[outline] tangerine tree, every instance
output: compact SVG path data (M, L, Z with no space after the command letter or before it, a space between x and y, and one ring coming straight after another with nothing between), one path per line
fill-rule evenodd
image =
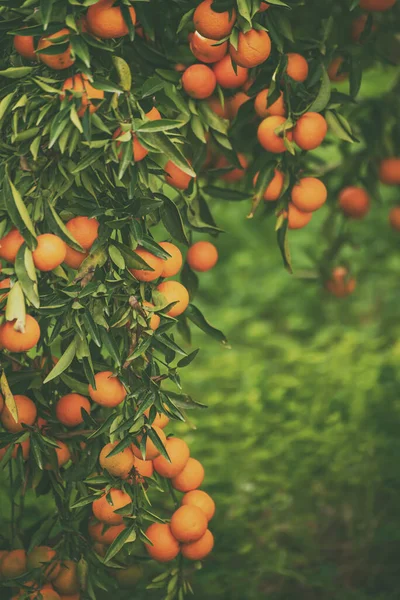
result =
M214 201L248 201L250 214L275 215L275 227L285 266L292 271L287 230L303 228L327 202L330 208L323 228L327 242L322 256L315 257L317 273L331 293L339 297L353 293L356 284L348 265L339 263L341 250L353 242L349 223L366 215L379 183L399 185L399 151L394 130L390 143L383 124L381 138L371 140L370 115L395 114L396 82L383 99L356 104L364 69L377 60L397 62L395 2L344 0L340 2L232 0L176 1L169 4L123 0L1 0L2 33L0 120L2 130L0 174L1 186L0 256L3 260L0 338L2 352L0 441L3 467L7 469L12 521L4 539L0 562L1 584L9 598L98 599L115 590L132 589L142 577L168 600L184 598L191 590L192 561L203 560L213 549L213 536L208 526L216 506L203 489L204 469L183 440L173 435L173 425L187 420L187 410L201 406L182 390L180 370L193 362L198 350L187 350L193 324L226 346L226 339L192 302L198 287L198 275L216 266L219 251L211 241L193 238L222 233L211 213ZM29 529L25 524L25 497L45 498L48 508ZM349 79L349 90L336 89L337 82ZM174 564L160 570L151 560ZM397 213L391 212L390 222L398 228Z

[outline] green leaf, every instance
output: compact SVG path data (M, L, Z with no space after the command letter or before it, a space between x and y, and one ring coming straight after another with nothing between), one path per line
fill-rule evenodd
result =
M33 70L33 67L12 67L4 70L0 70L0 76L12 79L18 79L27 77Z
M212 337L227 347L228 347L228 341L225 336L222 332L211 325L205 318L199 309L192 304L189 304L185 312L185 316L190 319L193 323L208 335Z
M133 542L136 538L136 531L135 533L136 524L134 523L122 531L112 543L109 547L106 554L104 558L104 563L107 564L123 547L127 542Z
M8 94L1 100L0 105L0 123L6 113L7 110L11 103L14 96L16 92L15 91Z
M40 0L40 12L41 18L43 25L44 30L46 30L50 21L54 0Z
M132 77L131 73L130 68L127 62L119 56L113 55L112 59L119 76L121 88L126 91L130 91L132 84Z
M74 54L84 63L86 67L90 68L90 54L88 46L82 37L77 35L73 35L75 36L71 36L70 41L72 52Z
M151 132L166 131L174 129L179 128L185 125L185 122L183 121L168 119L160 119L162 120L151 121L147 121L138 127L136 131L139 134L145 132ZM146 140L146 137L143 138Z
M75 356L77 348L76 343L76 339L74 338L69 345L57 363L50 372L46 378L43 383L46 384L60 375L70 366Z
M76 174L83 170L84 170L97 161L100 157L104 155L104 150L100 149L93 152L89 152L85 158L79 162L79 163L71 172L72 174Z
M188 366L196 357L199 351L199 349L197 349L185 357L180 360L177 364L178 369L179 368L182 368Z
M319 113L326 108L329 103L331 95L331 83L329 77L325 68L323 66L322 71L322 76L321 85L318 93L315 99L307 111L315 112Z
M86 383L81 382L72 377L68 375L65 372L60 375L61 380L67 385L69 389L78 393L82 395L87 395L88 393L88 384Z
M249 201L251 197L251 191L245 191L237 190L229 188L224 188L214 185L208 185L201 189L202 193L211 198L218 200L223 200L237 202L245 201Z
M164 195L156 194L157 198L161 196L164 202L164 206L161 212L162 221L165 227L172 237L178 241L186 245L189 245L189 243L182 219L181 214L173 200Z
M350 125L345 117L344 117L333 110L326 110L325 117L331 132L339 138L350 143L359 142L359 141L353 134Z
M20 231L27 243L29 248L33 248L36 244L36 234L29 214L19 192L14 185L7 172L7 174L4 180L4 193L5 203L11 219L14 224Z
M67 228L64 223L59 216L50 202L45 203L46 218L48 223L51 231L57 234L64 241L75 250L82 252L84 251L80 245L75 239Z
M109 254L111 259L118 268L122 270L126 268L126 264L123 256L119 250L119 249L112 245L110 245L108 249Z
M39 308L40 304L40 298L38 292L37 280L35 267L33 261L32 254L25 244L23 244L17 254L15 262L15 271L25 296L35 308Z
M285 268L291 274L293 274L293 270L292 268L290 252L288 242L288 234L287 236L288 228L288 220L286 219L282 222L282 226L278 228L277 233L277 239L279 248L281 252Z
M168 160L170 160L184 172L192 177L196 177L196 173L193 170L184 156L178 148L174 145L166 134L162 132L156 132L146 134L146 143L159 152L165 155Z
M237 0L238 12L247 22L250 26L252 26L251 15L251 0Z
M144 98L152 95L158 91L164 88L165 83L160 77L156 76L152 76L146 80L142 87L141 95L143 99Z
M177 30L177 34L179 34L185 27L187 24L191 23L195 9L196 8L193 8L187 12L183 15L181 19Z

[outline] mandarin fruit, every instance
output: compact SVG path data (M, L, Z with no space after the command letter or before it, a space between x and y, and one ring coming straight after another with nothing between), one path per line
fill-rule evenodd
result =
M207 529L208 523L205 513L198 507L190 505L183 505L173 513L170 524L171 532L178 541L185 543L196 541L202 537Z
M90 415L91 407L89 400L80 394L74 393L70 393L60 398L57 403L55 410L57 418L62 424L68 427L74 427L84 422L83 419L81 409L83 409Z
M202 483L204 479L204 469L202 465L199 461L195 459L190 457L188 461L182 471L176 476L171 480L173 488L179 491L183 492L187 492L198 488Z
M14 35L13 44L16 51L21 56L26 59L30 61L37 61L37 56L35 50L34 40L33 36Z
M69 44L67 49L59 54L45 54L41 53L38 55L41 61L50 68L56 70L63 70L72 66L76 60L71 57L71 48ZM43 36L38 43L38 50L54 47L57 48L57 40L66 36L69 36L70 32L66 27L50 35Z
M182 254L179 248L174 244L170 242L160 242L160 246L171 256L167 259L163 259L163 269L160 276L165 278L175 276L180 270L182 266L183 261Z
M55 550L47 546L36 546L27 554L27 570L42 569L47 580L51 581L55 579L59 573L60 567L59 563L55 560L57 555Z
M79 104L78 115L81 119L84 115L88 107L91 114L92 114L98 110L99 106L92 103L91 100L100 100L104 99L104 91L94 88L85 74L77 74L67 79L66 79L62 87L63 90L81 93L78 104ZM60 101L65 98L66 94L60 94ZM71 101L73 97L73 94L67 94L67 95Z
M25 550L21 549L12 550L3 556L0 566L0 571L3 579L13 579L19 577L24 574L27 570L27 556Z
M300 229L306 226L311 220L312 216L312 212L305 212L301 211L290 201L288 208L288 229Z
M234 68L233 68L231 56L228 54L219 61L213 64L212 68L215 74L217 83L223 88L232 89L242 86L247 80L248 76L248 69L238 65L235 72Z
M280 196L282 192L284 183L284 176L282 172L277 169L274 170L274 175L272 179L268 185L264 193L263 198L266 201L276 201ZM256 184L258 179L259 173L257 173L254 178L253 183L254 187Z
M208 271L214 267L218 260L218 252L216 247L211 242L205 241L199 241L192 245L189 249L187 253L186 259L191 269L200 272L204 272Z
M201 560L205 558L212 550L214 545L214 539L212 533L207 529L203 536L198 540L194 542L183 544L181 548L182 555L186 558L192 560Z
M379 167L379 178L381 182L387 185L400 185L400 157L390 157L382 160Z
M328 128L326 120L321 114L313 112L307 112L300 117L295 126L293 132L293 139L300 148L304 150L311 150L316 148L321 145L327 133Z
M286 121L286 117L276 116L270 116L263 120L260 124L257 131L257 135L260 145L266 150L273 153L281 153L286 151L283 133L278 134L274 131L279 127L280 128ZM292 131L286 131L286 137L290 142L293 137Z
M361 219L370 211L370 199L368 193L362 188L355 186L349 186L340 191L339 197L339 205L343 213L348 217L356 219Z
M0 239L0 258L2 258L9 262L14 262L16 258L18 251L24 242L24 239L17 229L11 229L10 232Z
M356 287L356 279L349 277L348 269L345 267L340 266L333 269L331 279L325 282L325 286L328 291L333 295L340 298L345 297L353 293Z
M195 506L202 510L206 516L208 521L212 519L215 513L215 503L211 497L205 492L201 490L192 490L184 495L181 502L182 505L186 505Z
M171 479L180 473L186 465L190 456L190 451L188 445L182 440L178 438L170 438L166 440L165 447L169 457L170 461L161 455L153 460L153 465L158 474L166 478Z
M400 206L396 206L391 209L389 215L389 222L392 228L396 231L400 231Z
M168 524L153 523L153 524L149 526L145 533L146 537L151 541L152 545L148 544L145 544L147 550L150 556L159 562L168 562L173 560L178 554L180 550L179 544L171 532L170 525Z
M140 477L152 477L154 469L152 460L145 460L145 461L137 457L135 457L134 467Z
M16 433L21 431L24 429L23 424L30 426L34 425L37 415L37 410L33 401L25 395L14 395L14 399L18 415L18 421L15 420L8 407L5 405L1 415L1 421L5 429L10 432Z
M130 271L138 281L147 282L153 281L159 278L163 269L163 259L156 256L143 248L139 247L135 249L135 253L153 270L145 269L137 269L129 268Z
M112 408L123 402L126 396L126 391L123 385L117 377L115 377L111 371L104 371L96 374L95 377L96 389L93 388L91 384L89 384L89 394L92 400L98 404L107 407Z
M111 545L121 532L127 528L124 524L113 526L108 527L102 522L96 522L92 519L90 519L88 527L88 532L91 538L97 542L103 544L107 546Z
M112 525L120 525L123 523L123 519L122 515L116 514L115 511L127 506L131 504L132 501L130 496L126 492L112 487L108 494L104 494L93 502L92 506L93 514L100 521ZM112 505L108 502L107 497L108 495L111 499Z
M149 324L150 328L154 331L159 327L160 323L160 317L154 312L150 311L146 311L147 314L150 318ZM147 301L143 302L143 307L155 308L153 304Z
M219 12L213 10L212 5L214 0L205 0L197 6L193 16L194 27L201 35L214 40L220 40L230 35L236 20L236 12L233 8L229 11Z
M212 69L206 65L202 64L195 64L188 67L182 75L182 86L186 93L193 98L198 99L205 99L212 95L215 89L217 81L216 77Z
M199 32L195 31L190 42L190 48L194 56L200 61L206 63L214 63L221 59L226 55L228 48L228 42L226 41L219 44L216 40L207 38L201 35Z
M236 182L241 180L245 175L245 169L248 165L248 162L244 154L238 153L237 157L240 164L241 164L242 168L234 168L229 171L225 172L224 174L220 175L220 179L230 183ZM229 163L225 156L221 155L217 162L215 166L218 170L229 166Z
M36 346L40 338L40 328L38 322L31 315L26 315L24 330L20 331L15 329L16 321L6 322L0 326L0 344L7 350L11 352L26 352ZM19 330L22 327L18 326Z
M102 39L121 38L129 33L128 26L125 21L120 7L114 7L116 0L100 0L95 4L89 6L86 15L86 22L90 32L94 35ZM130 17L133 24L136 24L136 13L132 5L129 9Z
M177 317L185 311L189 303L189 294L186 288L180 283L176 281L165 281L157 286L157 291L163 294L168 305L174 303L174 307L173 305L166 314L172 317Z
M56 591L64 595L72 595L78 593L80 588L79 583L77 563L71 560L64 560L61 564L59 573L52 583Z
M89 256L89 252L80 252L68 246L67 246L66 250L66 254L64 262L67 266L73 269L79 269L84 260Z
M307 79L309 70L308 64L306 59L301 55L297 53L287 53L287 66L286 73L294 80L298 82L303 82Z
M259 117L264 118L271 116L280 116L284 117L286 114L286 109L285 107L283 94L281 91L278 99L270 105L267 105L268 99L269 90L268 88L258 93L255 99L254 107L256 112Z
M192 177L177 166L171 161L168 161L164 167L165 173L165 178L167 182L172 186L179 189L185 190L189 187Z
M397 0L360 0L359 7L367 11L384 11L388 10L394 6Z
M67 248L65 242L59 237L53 234L47 234L38 235L37 240L37 246L32 255L35 266L38 270L45 272L53 270L60 265L65 259Z
M230 49L230 55L237 65L247 68L252 68L261 64L267 60L271 51L271 41L267 32L263 30L250 29L247 33L240 32L238 36L237 51L231 44Z
M323 182L316 178L312 177L303 177L293 188L291 194L291 199L294 205L300 210L304 212L312 212L321 208L326 201L327 197L327 189Z
M89 218L85 216L78 216L71 219L66 223L66 227L78 244L85 250L89 250L98 237L99 222L94 218Z
M123 479L127 478L134 465L135 458L130 448L126 447L120 452L112 456L108 456L113 449L119 444L119 440L111 443L106 444L102 449L99 456L99 461L102 468L108 471L108 473L115 477L119 477Z

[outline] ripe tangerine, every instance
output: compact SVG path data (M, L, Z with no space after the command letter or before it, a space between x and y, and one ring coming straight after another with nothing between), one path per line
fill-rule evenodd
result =
M37 239L37 246L32 255L35 266L38 270L45 272L53 270L60 265L65 259L67 248L65 242L59 237L53 234L46 233L38 236Z
M275 130L286 122L286 118L282 116L269 116L262 121L259 126L257 132L258 140L262 147L268 151L274 153L281 153L286 151L283 133L276 134ZM286 130L286 137L290 142L293 137L292 131Z
M63 70L72 66L76 60L71 57L71 48L68 44L68 48L63 52L59 54L43 54L41 53L38 55L41 61L49 67L55 70ZM52 40L56 41L57 39L65 36L69 36L70 32L66 27L50 35L43 36L38 43L38 49L40 50L57 45Z
M55 410L57 418L62 424L68 427L74 427L84 422L83 419L81 409L85 410L90 415L91 407L89 400L80 394L74 393L69 393L58 400Z
M96 390L89 383L89 394L92 400L98 404L110 408L112 408L118 405L124 401L126 396L126 391L120 380L116 377L114 377L112 371L104 371L96 374L95 376Z
M14 228L2 238L0 240L0 258L2 258L9 262L15 262L18 251L24 242L25 241L23 237L18 230Z
M158 474L166 478L171 479L180 473L186 465L190 456L190 451L188 446L185 441L174 437L166 440L165 447L169 457L170 461L161 455L153 460L153 465Z
M91 102L91 100L104 100L104 91L95 88L90 82L88 78L85 74L77 74L65 80L62 89L66 91L80 92L82 94L79 99L79 103L78 116L82 118L89 106L89 112L92 114L98 110L99 106ZM60 100L64 100L66 94L60 94ZM73 98L73 94L68 94L70 102Z
M293 138L296 144L303 150L312 150L321 145L327 133L328 128L326 120L321 114L313 112L307 112L300 117L295 126L293 132Z
M226 41L220 44L214 39L210 39L203 36L197 31L195 31L190 42L190 48L194 56L200 61L206 63L214 63L221 59L226 55L228 48L228 42Z
M348 217L356 219L361 219L370 211L370 198L366 191L362 188L355 186L349 186L340 191L339 197L339 205L343 213Z
M259 117L264 118L271 116L286 116L286 109L285 107L283 94L281 91L279 98L274 102L271 105L267 106L269 90L268 88L258 93L255 99L254 107L256 112Z
M166 164L164 168L165 172L165 178L168 183L172 186L179 189L186 190L189 186L192 177L177 166L173 162L169 160Z
M102 39L120 38L128 34L129 30L124 18L120 6L114 8L115 0L100 0L95 4L89 6L86 15L86 20L87 26L92 34ZM136 13L132 5L129 10L132 23L136 24Z
M214 545L214 539L212 533L207 529L203 536L198 540L194 542L183 544L181 548L182 555L186 558L192 560L202 560L211 552Z
M186 288L180 282L169 280L171 281L165 281L157 286L157 291L164 295L167 304L175 303L166 314L172 317L177 317L185 311L189 303L189 294Z
M165 278L174 276L178 273L182 266L183 261L182 254L180 250L177 246L170 242L160 242L160 246L167 252L171 255L168 259L163 259L163 269L160 276Z
M147 538L152 542L152 545L146 543L145 545L148 552L152 558L162 563L172 561L178 554L180 550L180 547L178 542L173 535L169 524L152 523L145 532Z
M228 89L233 89L241 86L248 80L248 69L239 65L236 67L236 73L233 67L231 56L228 54L223 58L211 66L215 74L217 83L223 88Z
M123 523L123 519L122 515L116 514L115 511L129 505L132 501L130 496L126 492L112 487L108 494L104 494L93 502L92 507L94 516L100 521L112 525L120 525ZM112 505L107 501L107 496L111 497Z
M206 516L208 521L212 519L215 513L215 503L211 497L205 492L201 490L194 490L186 493L183 497L181 503L182 505L186 505L195 506L202 510Z
M24 331L15 330L16 320L4 322L0 327L0 345L7 350L11 352L25 352L33 348L38 342L40 338L40 328L36 319L29 315L26 315Z
M188 67L184 72L182 76L182 86L186 93L191 97L197 99L205 99L211 96L215 89L217 81L216 76L212 69L206 65L202 64L195 64Z
M178 541L185 543L196 541L202 537L207 529L208 522L205 513L198 507L191 505L184 505L180 507L173 513L170 524L171 532Z
M230 35L236 20L236 12L233 8L229 11L217 12L212 9L213 0L205 0L197 6L193 16L193 21L195 28L201 35L214 40L220 40Z
M327 189L323 182L316 178L312 177L303 177L293 188L291 194L291 200L296 207L303 212L312 212L321 208L326 201L327 197Z
M173 488L182 492L188 492L197 489L203 482L205 473L202 464L197 460L190 457L182 471L171 480Z
M188 250L186 259L191 269L200 272L204 272L208 271L214 267L218 260L218 252L214 244L208 241L199 241L192 245Z
M272 179L268 185L264 193L263 197L265 201L276 201L281 195L284 183L284 176L282 172L277 169L274 170L274 175ZM253 185L255 186L258 179L259 173L257 173L253 180Z

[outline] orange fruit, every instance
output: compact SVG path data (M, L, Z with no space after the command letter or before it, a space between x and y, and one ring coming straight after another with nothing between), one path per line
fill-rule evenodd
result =
M134 162L139 162L147 156L149 151L141 144L136 134L132 133L132 142L133 156ZM145 114L145 117L151 121L159 120L162 118L161 115L157 109L154 106L150 111ZM114 132L113 137L114 139L119 137L122 133L121 126ZM117 142L118 147L123 142Z
M155 313L146 311L146 312L150 317L149 325L152 330L155 331L159 327L160 323L160 316ZM147 307L154 308L154 304L153 304L149 302L143 302L143 307Z
M206 63L214 63L221 59L226 55L228 48L228 42L226 41L220 44L216 40L207 38L201 35L199 32L195 31L190 41L190 48L194 56L200 61Z
M108 471L108 473L115 477L119 477L123 479L127 478L134 465L135 459L134 455L129 447L124 448L121 452L110 457L107 455L119 444L119 440L115 442L106 444L102 449L99 456L99 461L102 468Z
M189 459L190 453L188 445L182 440L178 438L169 438L166 442L165 447L171 462L161 455L153 460L153 465L158 474L166 478L171 479L180 473L186 465Z
M303 150L311 150L316 148L321 145L326 135L328 127L325 119L321 114L313 112L307 112L300 117L295 126L293 132L293 138L296 144Z
M109 546L116 539L120 533L126 529L126 526L123 524L115 526L111 526L106 528L104 523L100 522L95 522L92 518L88 525L88 532L91 538L99 543Z
M263 197L265 201L276 201L280 196L283 188L284 182L284 176L282 172L275 168L274 173L274 177L268 185L264 193ZM254 177L253 184L255 187L259 174L258 173Z
M223 88L232 89L242 86L247 80L248 76L248 69L238 65L235 73L232 63L231 56L228 54L219 61L213 64L212 68L215 74L217 83Z
M126 396L126 391L123 385L117 377L115 377L111 371L105 371L95 374L96 391L89 383L89 394L92 400L98 404L109 408L113 408L123 402Z
M261 2L259 10L256 12L264 12L270 8L270 6L269 4L265 2Z
M300 229L306 226L310 221L312 217L312 212L305 212L301 211L290 201L288 208L288 229Z
M396 206L390 210L389 217L389 221L392 228L396 231L400 231L400 206Z
M55 589L59 594L66 595L72 595L78 593L80 588L79 583L77 567L77 563L71 560L65 560L61 562L60 571L58 575L52 583Z
M14 329L16 321L6 322L0 326L0 345L11 352L25 352L33 348L38 342L40 338L40 328L38 322L31 315L26 315L26 318L24 331L18 331Z
M386 158L381 161L379 169L379 178L381 182L387 185L400 185L400 158L396 157L389 157L391 158Z
M356 279L349 277L348 270L344 267L340 266L333 269L331 279L325 282L325 286L328 291L333 295L340 298L345 297L353 293L356 287Z
M265 62L268 58L271 52L271 41L267 32L263 30L250 29L247 33L239 32L237 46L237 50L230 44L230 55L237 65L248 68L252 68Z
M157 286L157 291L164 295L165 299L168 304L175 303L166 314L172 317L177 317L185 311L189 303L189 295L187 289L179 282L169 280L171 281L165 281Z
M79 269L82 263L90 254L87 252L82 253L68 246L67 246L66 250L66 254L64 262L68 267L75 269Z
M44 586L29 596L29 600L60 600L65 599L65 596L61 597L54 589ZM19 598L23 598L26 596L22 596ZM70 599L68 595L67 600Z
M208 521L212 519L215 513L215 503L211 497L205 492L201 490L194 490L186 493L183 497L181 503L183 505L195 506L203 511Z
M102 39L120 38L128 34L129 30L127 25L124 20L120 6L114 8L115 0L99 0L96 4L89 6L86 15L86 21L90 32L94 35ZM136 24L136 13L133 7L129 7L129 11L132 23Z
M328 68L327 71L329 78L332 81L338 82L345 81L349 76L348 72L343 72L339 73L344 62L344 58L341 56L339 56L333 59Z
M99 100L104 99L104 91L94 88L89 81L88 77L84 74L77 74L65 80L62 89L65 90L69 90L82 93L82 94L79 100L80 107L78 111L78 116L83 117L88 107L91 114L97 111L97 109L100 107L90 101L94 99ZM60 100L64 100L66 94L60 94ZM72 101L73 95L69 93L69 99Z
M212 111L216 114L221 118L227 119L230 117L229 108L229 104L226 99L223 107L219 98L215 96L210 96L206 101Z
M171 532L178 541L185 543L195 541L201 538L207 529L208 522L205 514L200 508L190 505L184 505L180 507L173 513L170 524Z
M145 460L147 461L142 460L137 457L135 457L134 467L140 477L152 477L154 469L153 466L153 462L150 460Z
M165 278L175 276L180 270L182 266L183 261L182 254L180 250L177 246L172 243L168 242L160 242L159 245L167 252L171 255L170 258L163 259L163 269L160 276Z
M146 443L146 457L144 458L140 449L139 448L139 444L141 440L142 436L137 436L137 445L132 443L131 448L134 455L141 460L152 460L159 456L160 453L151 439L147 436ZM160 439L164 447L166 443L166 436L163 430L156 426L152 425L152 429L153 429Z
M24 242L24 239L17 229L11 229L10 232L0 239L0 258L2 258L9 262L14 262L18 251Z
M246 158L242 153L238 153L238 159L243 168L242 169L236 168L232 169L232 170L220 175L220 179L230 183L240 181L245 175L245 169L248 165L248 162ZM224 168L229 166L229 163L225 156L221 155L217 162L215 166L217 168Z
M50 68L56 70L63 70L72 66L76 60L71 57L71 50L70 46L62 53L53 55L38 53L40 60ZM66 27L57 32L50 35L46 35L41 38L38 43L38 49L40 50L54 46L52 41L65 36L69 36L70 32Z
M169 422L169 418L166 414L162 413L157 413L155 418L152 424L160 428L160 429L164 429L168 424ZM150 412L150 408L144 411L144 415L149 419Z
M60 565L56 560L56 551L48 546L36 546L27 556L27 570L42 569L45 577L49 582L55 579L59 573L60 569Z
M269 90L268 88L258 93L255 99L254 107L256 112L259 117L264 118L271 116L286 116L286 109L285 107L283 94L281 91L279 97L277 100L267 107L267 102Z
M301 55L297 53L287 53L287 60L288 58L286 73L293 79L298 82L303 82L307 79L309 70L308 64L306 59Z
M211 552L214 545L214 539L212 533L207 529L203 536L198 540L194 542L183 544L181 548L182 555L186 558L192 560L202 560Z
M14 459L16 459L18 455L18 450L21 446L22 452L22 456L24 461L28 460L30 451L30 440L28 437L28 439L20 443L14 444L11 456ZM8 448L9 448L9 444L3 448L0 449L0 459L2 459L6 453Z
M268 151L274 153L281 153L286 151L283 134L276 135L275 130L286 122L286 118L282 116L269 116L260 123L257 133L258 140L262 147ZM290 142L293 136L292 131L286 131L286 137Z
M170 185L179 189L186 190L189 186L192 177L183 171L171 161L168 161L164 167L165 173L165 179Z
M213 0L205 0L197 6L193 16L193 21L195 29L203 36L214 40L220 40L230 35L231 32L236 21L236 12L233 8L229 11L219 12L214 11L212 7Z
M129 505L132 501L130 496L125 492L115 488L111 488L110 492L101 496L101 497L95 500L92 505L93 515L100 521L112 525L120 525L123 523L123 519L122 515L116 514L115 511ZM107 494L111 498L112 506L107 499Z
M215 246L211 242L205 241L199 241L192 245L188 250L186 259L191 269L201 272L206 272L214 267L218 260L218 252Z
M54 269L60 265L64 261L66 254L66 250L67 250L65 242L59 237L53 234L47 234L38 235L37 240L37 246L32 255L35 266L38 270L46 272Z
M89 250L98 237L99 222L94 218L89 218L85 216L78 216L71 219L66 223L66 227L79 245L85 250Z
M367 11L384 11L388 10L394 6L397 0L360 0L359 7Z
M303 212L312 212L321 208L326 201L327 197L327 190L323 182L316 178L312 177L303 177L293 188L291 194L291 200L296 207Z
M351 37L354 42L360 42L360 39L365 29L368 17L366 14L364 14L353 20L351 27ZM376 26L372 24L371 28L371 32L376 32Z
M178 554L180 550L180 547L178 542L172 534L169 524L152 523L145 532L146 537L152 542L152 545L148 544L145 544L147 551L152 558L162 563L172 561Z
M83 421L81 409L83 409L90 414L91 408L89 400L80 394L74 393L69 393L58 400L55 410L57 418L62 424L68 427L74 427L84 422Z
M56 440L57 446L59 447L54 448L56 455L58 467L60 468L66 464L71 458L71 454L67 444L60 440ZM45 470L52 470L53 468L51 462L45 465Z
M25 395L14 395L14 398L18 414L18 422L15 420L7 406L5 406L1 414L1 422L6 430L13 433L20 432L24 429L23 424L30 426L34 425L37 415L37 410L33 401Z
M228 118L233 119L236 117L241 106L245 103L251 99L244 91L239 91L227 100L226 101L228 113Z
M217 81L214 73L211 68L203 64L195 64L188 67L184 72L182 76L182 86L186 93L193 98L198 99L205 99L212 95L215 89Z
M348 217L356 219L361 219L369 212L370 206L370 200L369 196L365 190L359 187L353 186L348 186L341 191L339 195L339 205L343 213Z
M189 459L182 471L171 480L173 488L182 492L188 492L197 489L203 482L205 473L202 464L197 460L193 458L189 458Z
M135 249L135 253L146 262L148 266L154 270L144 269L129 269L136 279L140 281L147 282L153 281L159 278L161 274L163 267L163 259L159 258L143 248L139 247Z
M186 69L186 65L183 63L178 63L174 66L174 70L178 72L182 72Z
M115 577L120 587L124 589L132 589L140 580L143 576L143 567L139 564L132 564L128 568L115 570Z
M34 40L33 36L29 36L15 35L13 40L13 44L16 51L19 54L24 58L31 61L37 61L37 56L35 50Z
M21 549L12 550L4 555L1 561L0 567L0 571L3 579L13 579L19 577L24 574L27 570L27 558L25 550Z
M10 289L11 287L11 280L10 278L6 278L1 281L0 282L0 289ZM7 293L1 294L0 295L0 302L8 296L8 291Z

